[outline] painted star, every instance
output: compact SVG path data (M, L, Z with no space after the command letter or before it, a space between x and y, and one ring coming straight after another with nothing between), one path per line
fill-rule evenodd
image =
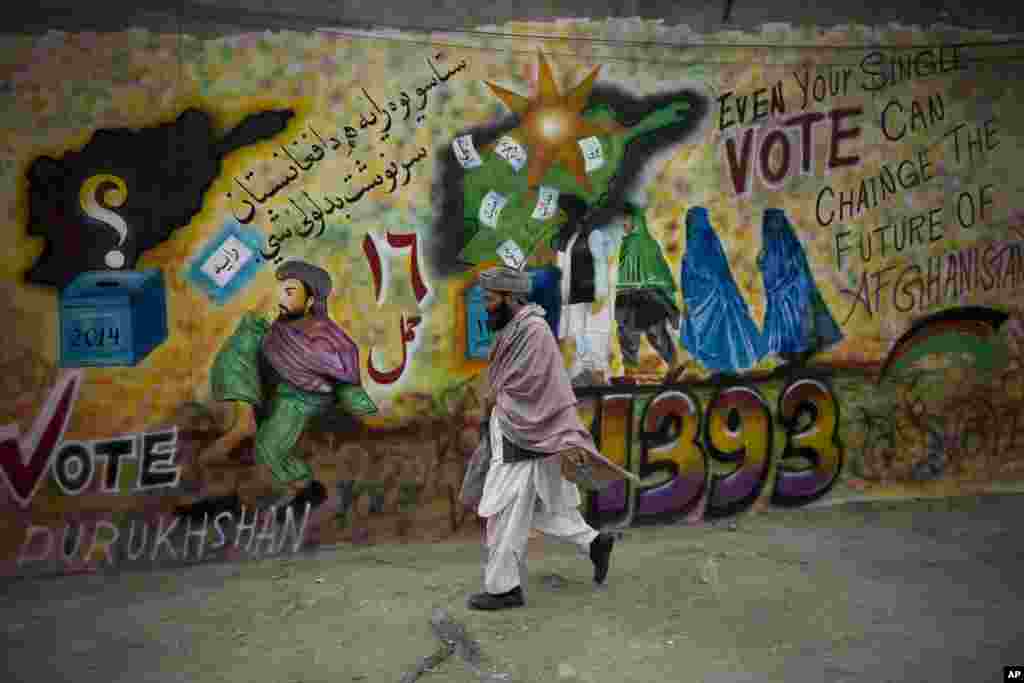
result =
M553 164L560 163L575 176L580 185L589 190L590 184L586 174L585 159L577 141L595 135L612 132L607 127L594 124L584 119L582 115L600 68L596 66L587 77L565 96L559 93L549 63L539 51L538 93L531 100L490 82L484 82L491 90L512 112L520 117L520 125L509 134L525 145L529 153L527 180L529 188L535 188Z

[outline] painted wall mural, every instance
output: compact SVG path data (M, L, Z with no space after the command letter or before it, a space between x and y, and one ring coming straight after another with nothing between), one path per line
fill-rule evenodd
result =
M561 348L585 418L605 454L640 477L585 495L584 513L606 528L677 519L693 523L767 509L877 497L953 495L1024 487L1024 306L1024 190L1012 171L1023 150L1021 41L981 31L897 27L790 28L702 35L651 21L520 23L489 33L262 32L204 39L141 30L2 38L0 171L7 258L0 267L0 307L12 331L0 352L0 574L23 575L119 570L294 553L319 544L432 541L480 532L475 515L460 505L457 492L476 441L490 334L476 278L498 262L526 269Z

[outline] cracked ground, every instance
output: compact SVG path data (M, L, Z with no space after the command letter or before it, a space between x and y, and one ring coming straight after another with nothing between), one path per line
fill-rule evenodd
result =
M590 564L570 547L542 539L530 540L527 607L490 613L468 611L465 597L480 589L482 551L476 542L340 547L291 557L159 571L7 581L0 590L0 630L9 681L316 683L399 681L633 682L670 681L789 683L979 682L1001 680L1002 666L1024 663L1024 622L1021 617L1024 496L996 495L898 503L867 503L766 512L711 525L638 527L627 530L614 549L607 587L592 585Z

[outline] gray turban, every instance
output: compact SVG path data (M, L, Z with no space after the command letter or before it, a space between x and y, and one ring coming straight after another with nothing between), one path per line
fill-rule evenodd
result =
M481 285L485 290L502 293L529 295L532 285L530 275L526 272L503 266L499 266L482 272L479 277Z
M327 305L326 301L332 290L332 280L328 272L321 268L302 261L293 260L284 263L276 271L276 278L280 281L291 279L297 279L303 283L314 300L311 311L314 316L327 316Z

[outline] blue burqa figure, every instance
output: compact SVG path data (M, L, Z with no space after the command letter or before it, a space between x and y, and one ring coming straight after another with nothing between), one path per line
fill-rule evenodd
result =
M686 252L681 265L681 283L688 312L682 319L680 332L682 345L706 367L714 371L733 373L750 368L764 355L761 336L732 276L723 248L709 221L706 207L693 207L686 214Z
M803 248L782 209L766 209L763 216L762 248L757 261L763 276L767 307L763 332L766 353L775 353L788 360L794 356L809 355L839 341L843 335L817 288Z

